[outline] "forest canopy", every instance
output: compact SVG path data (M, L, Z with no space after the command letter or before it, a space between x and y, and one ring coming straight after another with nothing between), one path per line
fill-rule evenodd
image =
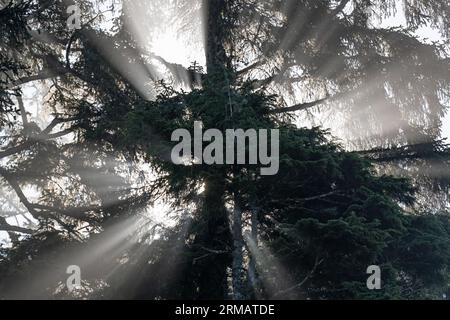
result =
M449 146L442 132L450 102L450 1L444 0L113 0L1 0L0 11L0 299L195 299L442 299L450 294ZM277 132L277 174L261 175L261 166L240 161L209 164L191 159L184 165L172 162L173 132L183 128L194 135L196 123L220 136L231 130ZM367 268L376 266L381 271L381 287L369 289ZM68 286L68 272L74 265L81 270L81 280L74 290ZM243 151L251 153L256 144L247 144ZM424 30L436 38L425 39Z

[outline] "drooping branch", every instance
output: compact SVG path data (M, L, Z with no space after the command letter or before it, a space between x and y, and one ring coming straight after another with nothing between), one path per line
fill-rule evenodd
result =
M56 218L55 215L59 215L90 223L97 222L96 218L88 214L103 213L109 210L112 210L116 208L124 208L130 206L130 204L139 204L147 201L150 197L152 193L146 192L137 197L135 196L106 205L100 205L73 207L67 207L63 208L47 205L31 203L24 193L18 182L10 172L3 168L0 168L0 174L7 182L15 192L20 201L34 218L45 217Z
M77 219L82 221L89 222L93 220L84 214L94 208L91 208L63 209L49 206L45 206L31 203L26 196L23 191L18 182L11 173L4 169L0 167L0 174L7 182L15 192L18 197L20 201L27 209L32 216L36 219L43 216L47 217L54 213Z
M7 182L15 192L18 197L20 201L27 209L32 216L37 219L40 216L28 199L25 195L22 189L19 184L10 173L6 170L2 168L0 168L0 174Z

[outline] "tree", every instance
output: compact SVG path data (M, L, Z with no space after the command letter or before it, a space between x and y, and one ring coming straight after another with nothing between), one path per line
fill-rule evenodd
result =
M382 173L396 167L411 175L416 160L441 166L449 149L438 137L449 93L448 44L425 44L412 32L421 26L430 25L441 29L444 39L448 39L450 5L442 1L405 1L404 11L408 25L404 27L386 29L372 26L374 15L389 16L399 6L395 0L287 1L220 0L152 2L123 1L121 15L114 20L114 28L105 31L97 5L104 1L82 1L85 23L80 30L71 31L66 26L68 1L26 1L12 2L0 11L0 23L5 27L2 35L0 93L3 131L9 136L0 157L10 161L0 169L5 186L19 199L30 218L30 228L22 228L0 219L0 228L10 233L14 246L4 250L0 278L28 283L27 271L55 262L59 271L69 261L84 261L91 251L106 254L102 263L85 262L87 295L93 297L169 299L178 298L196 299L303 298L327 299L352 298L440 298L448 288L450 245L448 214L443 210L430 215L433 208L419 204L415 185L422 177L411 180ZM278 129L280 133L280 170L276 176L263 176L255 165L176 165L170 161L172 131L181 128L193 129L195 121L202 121L204 129ZM149 52L128 23L137 11L162 14L178 4L184 6L178 19L185 29L201 22L204 30L205 65L181 66ZM55 118L44 130L28 119L21 86L39 80L50 85L48 102ZM324 129L298 127L292 114L313 116L312 109L324 114L331 109L345 130L343 137L354 137L355 145L339 145ZM175 225L169 228L150 221L137 229L134 223L159 196L170 202L177 216ZM36 290L12 290L10 281L0 286L6 297L26 295L55 295L37 288L57 288L59 277L51 275L36 283ZM113 253L103 251L111 231L123 226L134 235L129 245ZM383 269L383 290L366 290L367 266L378 265ZM37 203L28 199L23 186L35 185L41 197ZM425 192L447 190L447 180L439 180L440 189ZM150 164L154 177L139 166ZM203 12L202 22L188 19ZM32 234L23 240L16 234ZM156 84L150 91L146 84L152 82ZM71 133L74 139L60 139Z

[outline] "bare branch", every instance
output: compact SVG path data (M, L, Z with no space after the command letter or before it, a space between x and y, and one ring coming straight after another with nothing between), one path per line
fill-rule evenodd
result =
M330 196L338 194L338 191L334 191L320 195L306 198L299 199L299 201L309 201L318 200L329 197Z
M312 102L299 104L284 108L274 109L269 111L270 114L277 114L291 112L307 110L308 109L316 106L322 104L328 100L330 98L326 98L317 100Z
M250 71L255 68L262 65L264 63L263 60L259 60L254 63L238 71L237 70L237 75L239 76L249 72Z
M341 92L334 95L333 96L327 95L327 97L310 102L306 103L299 104L288 107L270 110L268 113L271 114L278 114L282 113L299 111L303 111L322 104L326 102L331 102L343 97L347 96L353 92L357 92L358 88L357 89L353 89L348 91Z
M202 246L201 249L203 249L203 250L208 252L212 254L223 254L228 253L231 251L229 250L215 250L207 248Z

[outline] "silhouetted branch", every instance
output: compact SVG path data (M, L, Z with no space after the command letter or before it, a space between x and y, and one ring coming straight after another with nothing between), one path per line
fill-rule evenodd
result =
M366 150L354 151L353 153L370 159L376 162L386 162L400 160L429 159L448 159L450 156L450 150L449 145L445 144L445 139L443 140L413 144L398 147L386 148L377 148Z
M303 111L322 104L326 102L331 102L348 95L352 93L353 92L357 92L358 89L351 89L353 90L346 91L339 93L332 95L334 96L327 95L327 97L310 102L298 104L288 107L283 108L273 109L268 112L271 114L275 114L291 112L299 111Z
M23 192L22 189L19 184L8 171L2 168L0 168L0 174L8 183L15 192L18 197L20 201L27 209L32 216L37 219L39 217L39 213L36 211Z
M269 111L270 114L275 114L291 112L306 110L321 104L327 101L329 99L327 98L323 98L325 99L320 99L312 102L299 104L284 108L274 109Z
M53 139L58 138L73 132L73 129L66 129L60 132L55 133L51 134L50 132L59 124L63 123L77 120L76 118L64 119L55 118L43 131L35 136L30 138L21 144L10 148L0 152L0 159L10 156L25 150L31 147L36 144L40 141Z
M260 66L264 63L263 60L258 60L258 61L238 71L237 74L239 76L244 74L259 66Z
M6 219L4 217L0 217L0 229L1 231L12 232L22 233L26 234L30 234L34 233L34 231L30 229L24 228L18 226L14 226L7 223Z
M39 72L38 73L38 74L21 78L11 83L7 84L4 88L6 90L10 90L25 84L36 81L50 79L63 74L64 73L58 73L51 70L43 70Z
M338 191L333 191L331 192L319 195L306 198L299 199L299 201L309 201L318 200L329 197L330 196L338 194Z

